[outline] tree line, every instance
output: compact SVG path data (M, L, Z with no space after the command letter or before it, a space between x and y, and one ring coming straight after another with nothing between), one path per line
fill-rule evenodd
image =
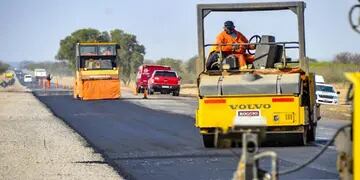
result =
M26 60L19 62L19 68L34 71L34 69L39 69L37 68L46 69L47 71L47 72L53 75L66 76L71 76L73 75L73 71L70 67L69 69L70 65L65 61L59 61L55 62L49 61L37 62Z
M353 64L360 65L360 54L358 53L342 52L340 53L339 53L334 57L333 62L338 63L349 64Z
M0 74L4 73L5 72L9 69L10 65L0 60Z
M359 72L360 70L360 54L356 53L345 52L341 52L341 53L336 54L332 60L330 61L320 61L313 59L310 64L310 71L320 75L323 75L325 79L325 82L332 83L343 83L348 82L344 75L345 72Z
M136 35L131 34L119 29L116 29L108 31L101 31L91 28L83 28L75 31L60 41L60 47L55 57L59 62L63 62L73 70L75 66L75 47L77 42L114 42L120 45L120 49L118 53L117 63L121 69L120 69L122 81L126 84L128 84L135 79L137 68L143 64L156 64L171 66L182 78L182 83L195 83L197 76L195 66L196 68L197 55L185 61L179 59L169 58L169 57L156 60L145 60L144 57L146 51L144 46L137 41ZM324 63L315 59L310 59L314 71L321 71L328 75L328 70L335 68L330 66L330 63L334 63L343 64L344 67L338 68L339 73L346 71L359 71L360 59L360 54L356 53L343 52L336 55L335 56L332 61L328 61ZM331 78L335 81L339 81L339 74ZM322 69L321 66L316 66L322 63ZM36 66L42 65L34 63ZM355 64L357 66L351 66L351 64ZM329 66L324 64L329 63ZM30 67L31 70L34 67Z
M196 69L196 61L199 59L197 58L199 57L195 56L185 61L177 59L169 58L162 58L158 60L154 61L150 60L146 60L145 59L144 64L155 64L164 65L172 67L172 69L176 71L181 78L182 76L182 83L187 83L191 84L196 82L196 76L197 78Z
M118 29L107 31L100 32L99 30L90 28L86 28L84 29L80 29L72 33L60 41L60 47L55 57L57 60L64 61L68 61L71 68L74 69L75 65L75 49L77 43L82 42L114 42L120 45L120 49L118 52L117 63L121 69L120 69L122 81L127 85L131 80L132 74L136 71L137 67L143 64L145 52L145 47L138 42L135 35L127 33L122 30Z
M106 31L100 32L99 30L90 28L86 28L84 29L80 29L70 34L60 41L60 47L55 57L58 61L66 61L73 70L75 66L75 51L76 43L81 42L114 42L120 45L120 48L118 52L117 64L119 65L121 74L121 78L124 83L128 84L135 79L137 68L141 65L145 63L150 63L170 66L177 71L182 78L184 83L191 83L195 82L195 62L197 58L194 57L185 62L177 59L169 58L162 58L156 61L148 60L144 62L145 49L144 45L140 44L137 40L136 36L119 29L115 29L110 31Z

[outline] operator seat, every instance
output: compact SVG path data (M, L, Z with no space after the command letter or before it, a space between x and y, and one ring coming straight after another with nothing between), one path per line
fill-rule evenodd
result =
M220 53L216 52L212 52L209 56L206 62L206 69L209 70L218 70L220 69L219 65L214 65L214 63L216 63L220 57ZM231 54L227 56L224 56L223 54L223 64L228 64L230 66L230 70L235 70L239 69L239 66L237 58L233 55Z
M274 64L280 62L281 62L282 53L283 47L282 45L268 45L260 44L256 46L255 57L253 64L255 69L268 68L274 68ZM271 43L275 42L275 38L274 36L266 35L262 35L260 43Z

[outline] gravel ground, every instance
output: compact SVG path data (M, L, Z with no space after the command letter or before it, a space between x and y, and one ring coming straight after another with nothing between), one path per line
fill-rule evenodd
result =
M104 161L100 154L94 152L92 148L88 146L84 139L67 126L63 121L57 118L42 104L30 93L24 92L22 87L15 85L20 88L12 88L11 92L0 91L0 179L122 179L110 166L108 166Z
M23 86L19 83L17 78L16 77L15 83L13 85L9 86L5 87L7 88L0 87L0 92L29 92L30 90ZM0 83L1 81L2 80L5 78L0 78ZM3 75L0 75L0 77L3 77Z

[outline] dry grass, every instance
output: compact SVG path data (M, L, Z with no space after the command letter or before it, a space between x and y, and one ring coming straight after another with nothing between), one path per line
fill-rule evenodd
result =
M360 71L360 65L353 64L333 63L335 62L322 61L324 62L320 62L312 63L310 65L310 70L311 72L315 72L316 74L321 75L325 78L325 82L332 83L336 83L347 82L347 80L344 75L345 72L356 72Z
M180 93L181 95L188 96L196 96L198 95L198 91L197 86L196 84L183 84L182 86L181 84Z
M331 119L350 120L351 118L351 106L346 103L346 98L347 92L349 85L348 83L336 83L334 84L333 84L336 90L340 92L339 97L339 104L337 105L321 105L321 116L325 118Z

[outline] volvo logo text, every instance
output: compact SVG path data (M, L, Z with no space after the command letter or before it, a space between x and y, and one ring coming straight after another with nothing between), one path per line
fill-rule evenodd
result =
M235 110L238 109L270 109L271 107L271 105L269 104L231 104L233 105L229 105L231 109Z

